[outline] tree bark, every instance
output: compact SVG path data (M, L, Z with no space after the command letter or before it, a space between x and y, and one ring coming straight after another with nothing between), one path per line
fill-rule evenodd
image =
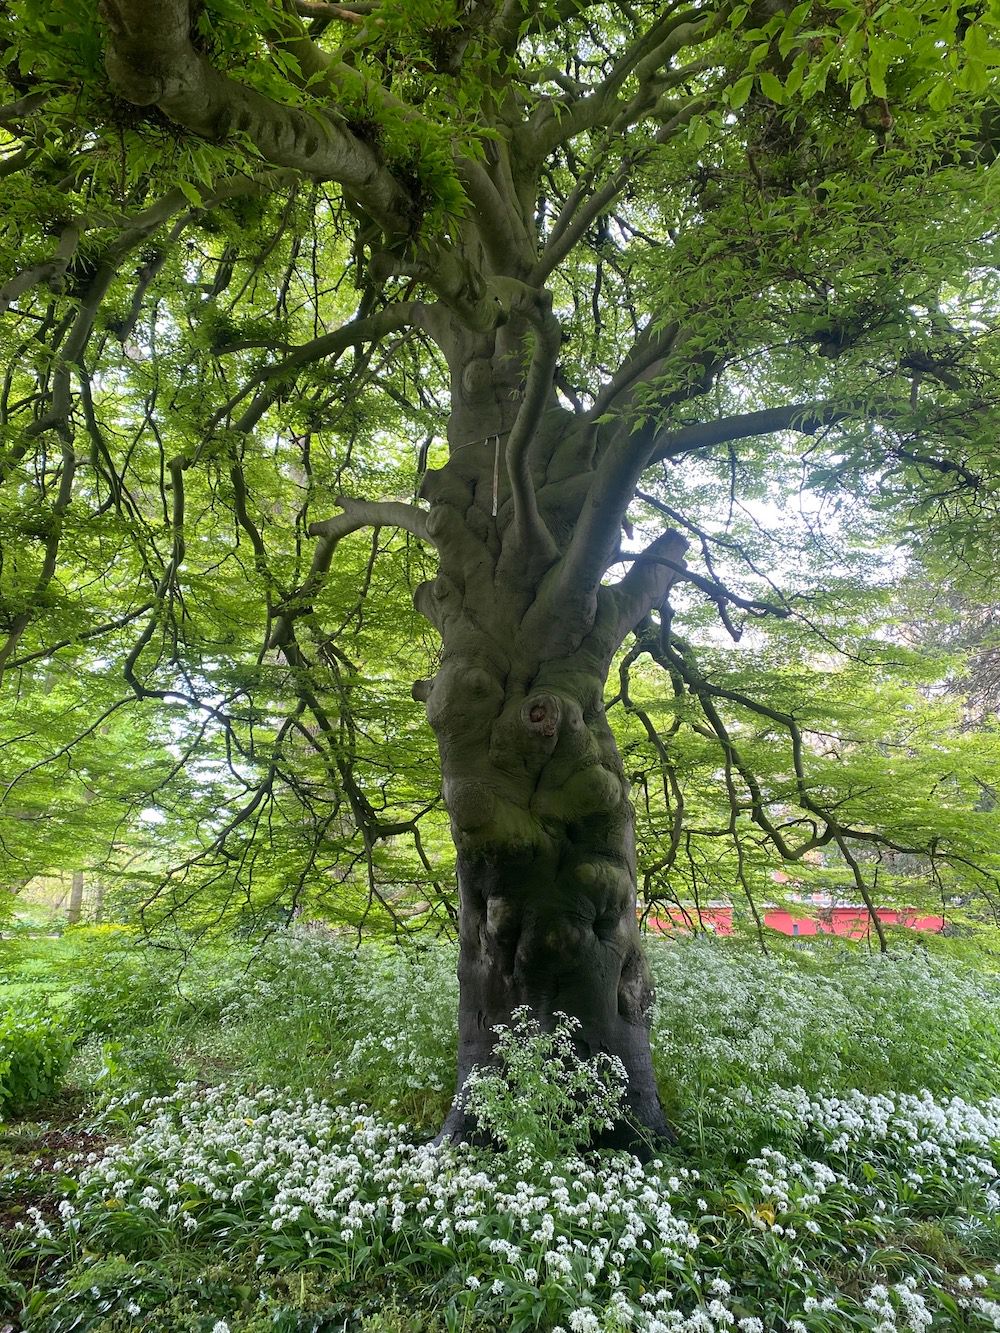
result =
M79 923L82 915L85 882L84 871L77 870L72 873L71 889L67 914L67 925L74 925Z
M554 555L518 535L510 482L501 474L492 492L482 483L498 475L486 455L497 446L488 439L453 451L451 462L425 482L428 533L438 546L441 574L417 591L416 604L440 631L444 654L434 679L415 683L414 697L423 700L440 748L444 795L457 851L460 907L460 1029L456 1102L441 1135L458 1139L475 1137L475 1127L462 1103L462 1091L471 1069L493 1063L494 1029L522 1005L547 1029L561 1012L579 1020L578 1047L582 1055L605 1053L620 1058L628 1074L627 1115L601 1142L638 1149L647 1141L671 1137L655 1086L648 1036L653 993L637 924L635 853L629 786L604 710L603 691L611 661L636 612L646 613L640 594L662 598L671 578L661 566L609 588L590 578L562 579L585 491L579 486L581 439L557 411L537 429L532 479L548 531L556 534Z
M458 854L460 909L460 1013L457 1100L442 1133L458 1139L474 1136L475 1128L462 1103L461 1092L472 1068L492 1064L495 1025L510 1023L513 1010L524 1005L548 1029L561 1012L579 1019L578 1050L583 1057L601 1053L619 1057L628 1073L627 1117L602 1140L605 1145L635 1148L645 1140L670 1137L653 1076L648 1036L653 994L637 923L633 818L625 776L602 708L586 718L580 699L564 692L537 691L504 699L491 740L470 778L468 762L455 761L448 736L442 746L446 790ZM481 692L471 668L461 682L453 682L445 709L474 711ZM515 781L490 781L498 775Z

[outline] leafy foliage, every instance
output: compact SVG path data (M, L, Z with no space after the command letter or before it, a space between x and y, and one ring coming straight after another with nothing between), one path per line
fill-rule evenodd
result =
M426 468L464 467L491 422L463 396L488 361L498 404L523 399L537 309L549 309L560 336L533 448L578 428L590 432L595 463L621 453L621 486L566 459L535 460L543 520L565 542L574 512L544 493L548 478L577 474L599 496L616 495L628 531L601 574L616 586L668 523L691 543L669 606L653 605L627 653L615 721L641 796L641 877L648 900L695 903L735 891L748 927L790 863L799 887L906 904L944 899L961 929L996 920L996 752L991 725L974 737L937 689L963 668L917 645L898 608L900 577L975 603L991 600L997 535L996 460L995 4L752 3L691 10L647 4L456 5L449 0L333 6L204 3L192 15L188 73L215 70L216 120L139 82L128 33L170 67L154 18L126 0L106 8L29 1L3 12L1 266L5 376L0 407L0 667L11 704L0 723L5 769L0 874L14 888L41 871L86 869L110 886L121 914L202 931L297 910L392 932L453 925L451 849L432 742L409 687L438 667L439 642L410 600L438 571L433 545L382 507L325 553L315 531L341 500L412 505ZM471 466L485 495L494 458ZM498 500L511 503L497 443Z
M0 1008L0 1117L23 1112L53 1095L64 1081L73 1048L73 1034L63 1015L49 1007L33 1008L23 1004Z
M580 1023L562 1014L551 1032L544 1032L528 1010L515 1010L510 1027L498 1031L496 1047L497 1068L474 1070L462 1093L479 1129L502 1148L528 1159L557 1159L585 1149L604 1130L612 1128L622 1115L627 1076L621 1062L602 1053L582 1059L573 1042Z

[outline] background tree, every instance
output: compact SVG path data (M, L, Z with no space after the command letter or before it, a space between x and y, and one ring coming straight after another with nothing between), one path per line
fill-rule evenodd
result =
M461 991L460 1084L515 1006L578 1016L583 1048L616 1053L629 1069L631 1116L664 1131L645 1035L651 992L639 942L631 778L658 767L662 790L647 811L667 836L667 871L683 846L693 884L713 839L734 848L725 876L753 898L752 849L798 864L826 848L871 905L870 849L924 855L939 875L992 886L991 840L966 821L968 782L947 763L907 762L898 686L877 793L900 789L896 803L864 798L878 740L824 684L835 675L891 698L900 657L873 605L916 532L929 568L989 565L995 538L995 236L991 227L995 7L943 3L588 4L585 0L357 0L354 4L105 0L99 18L79 0L5 7L3 311L8 365L0 402L2 684L18 701L14 789L142 734L135 768L114 764L103 792L120 811L150 811L184 832L157 903L206 925L238 901L300 901L364 874L370 904L398 891L397 849L408 838L429 886L437 879L421 827L438 803L418 714L397 686L406 671L433 728L458 866ZM726 816L701 825L678 763L695 743ZM627 774L606 713L605 684L623 646L614 694L647 761ZM58 672L65 708L53 746L30 724L44 673ZM720 656L720 633L750 649L751 676Z

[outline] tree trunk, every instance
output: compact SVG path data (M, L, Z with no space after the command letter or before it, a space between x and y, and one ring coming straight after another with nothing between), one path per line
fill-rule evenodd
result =
M457 1100L442 1133L464 1139L475 1133L459 1095L472 1068L492 1063L495 1025L510 1023L512 1010L525 1005L544 1027L552 1027L559 1012L579 1019L578 1049L584 1057L601 1052L620 1058L628 1074L627 1118L601 1141L609 1146L636 1147L645 1138L669 1138L653 1075L648 1036L653 995L637 923L633 818L625 776L601 706L586 711L580 698L552 688L506 697L490 730L492 742L477 756L473 745L460 746L456 757L447 717L459 712L473 716L486 691L471 666L450 690L436 683L428 703L443 741L445 788L458 854L460 905L460 1015Z
M582 499L579 437L559 433L558 409L534 471L549 531L559 534L547 551L519 539L507 479L493 465L490 438L454 450L449 465L426 478L423 493L431 502L427 528L439 548L441 574L417 591L416 605L441 632L444 656L434 679L414 684L439 742L445 798L458 855L460 914L460 1029L456 1104L443 1127L443 1135L461 1139L476 1133L460 1097L471 1069L493 1063L494 1029L522 1005L548 1029L561 1011L579 1020L579 1053L617 1055L628 1073L627 1118L605 1138L610 1145L638 1147L643 1139L670 1137L653 1076L648 1034L653 995L637 924L635 854L629 787L604 710L603 688L613 656L631 625L628 598L599 583L604 567L563 588L559 584ZM670 580L657 573L661 592Z
M72 875L71 889L67 914L67 925L74 925L80 922L82 914L85 880L83 870L75 870Z

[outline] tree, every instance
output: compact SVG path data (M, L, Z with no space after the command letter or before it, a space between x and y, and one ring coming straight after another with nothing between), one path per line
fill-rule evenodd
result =
M632 1118L665 1134L645 1033L651 996L636 919L636 863L630 783L606 714L605 684L617 660L621 702L663 778L662 812L675 850L688 830L669 737L686 718L708 746L745 886L746 839L797 864L818 848L835 850L871 904L860 848L920 852L948 872L992 884L992 863L937 808L888 828L823 775L817 705L801 687L818 653L860 656L877 676L889 654L873 612L875 554L918 530L928 566L987 563L992 549L996 404L992 206L994 7L945 3L606 3L504 0L103 1L100 18L76 0L6 9L5 185L9 200L0 307L9 312L0 455L4 563L0 671L30 709L38 663L71 664L68 695L111 697L86 725L61 721L89 791L117 721L146 737L135 773L114 772L117 800L138 810L166 789L192 833L170 881L175 904L267 861L293 899L310 880L351 879L349 824L359 828L369 885L397 839L409 836L432 880L419 822L433 805L414 713L398 696L380 713L379 651L420 670L422 633L399 602L413 577L415 607L441 641L435 668L412 686L433 730L458 864L461 997L460 1080L492 1054L492 1027L524 1003L546 1022L563 1010L581 1019L581 1046L625 1061ZM749 691L714 667L706 608L732 637L765 644L772 620L802 655L802 674ZM663 669L678 723L659 726L635 674L639 658ZM749 762L759 732L782 747L784 769L762 782ZM413 746L404 795L394 785L402 737ZM460 1106L444 1128L468 1132ZM830 535L844 556L829 570Z

